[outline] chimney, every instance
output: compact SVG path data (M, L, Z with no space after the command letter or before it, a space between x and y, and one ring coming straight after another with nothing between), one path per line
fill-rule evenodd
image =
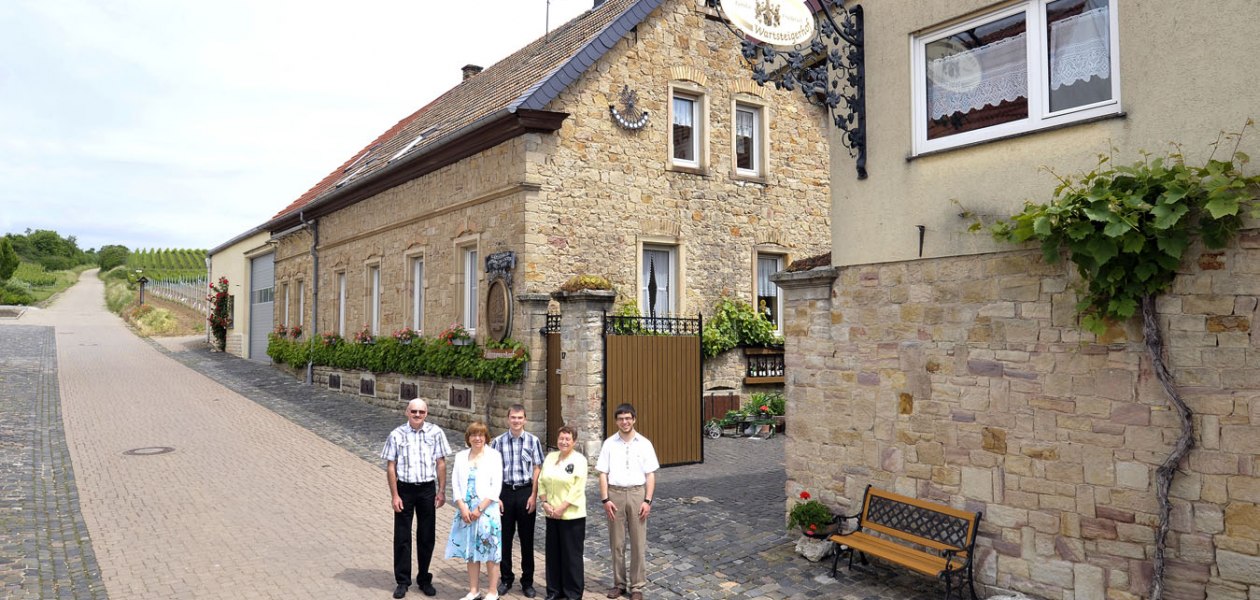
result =
M469 64L462 67L463 79L465 81L474 76L480 73L483 69L483 67L471 64Z

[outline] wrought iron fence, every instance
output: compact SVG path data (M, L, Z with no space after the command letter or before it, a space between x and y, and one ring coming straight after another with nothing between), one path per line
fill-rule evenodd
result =
M177 302L203 313L208 312L208 281L205 277L197 279L151 281L145 285L146 294Z
M702 329L702 318L651 317L611 316L606 315L604 319L604 335L649 335L700 336Z

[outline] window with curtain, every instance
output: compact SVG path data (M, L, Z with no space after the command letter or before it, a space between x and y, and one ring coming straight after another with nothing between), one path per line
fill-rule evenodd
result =
M762 142L760 132L761 110L757 107L737 104L735 114L735 130L734 134L735 148L734 153L737 173L748 175L760 175L760 146Z
M300 279L296 281L296 286L298 290L298 301L297 316L298 324L302 326L303 329L306 329L306 324L304 320L305 302L304 280ZM314 335L314 331L312 331L307 335Z
M699 148L698 111L699 103L697 98L683 95L675 95L673 99L673 120L672 129L673 159L675 163L691 166L699 166Z
M640 311L643 316L672 317L676 310L676 292L674 283L676 266L676 248L668 246L651 246L645 245L643 249L641 281ZM655 282L655 296L651 292L651 284Z
M423 303L424 299L423 288L424 263L422 258L417 257L411 260L411 297L412 301L411 320L411 327L417 332L421 332L423 327Z
M1118 54L1113 39L1116 26L1113 0L1028 0L945 31L917 38L915 47L916 89L916 152L935 150L1118 112L1118 82L1111 67Z
M283 316L282 325L288 327L290 322L290 305L289 284L285 282L282 286Z
M372 335L376 336L380 334L380 267L375 265L369 268L369 275L370 295L369 300L370 304L369 308L370 312L370 326Z
M474 334L478 326L478 277L479 273L478 264L478 253L476 247L468 247L463 250L464 290L464 327L470 334Z
M338 285L338 327L337 331L338 335L344 338L346 334L346 277L344 272L337 273Z
M755 308L771 322L775 324L776 331L782 331L782 322L781 318L782 310L781 297L778 285L770 280L771 276L783 269L783 255L759 253L757 257L756 286L755 294L756 298Z

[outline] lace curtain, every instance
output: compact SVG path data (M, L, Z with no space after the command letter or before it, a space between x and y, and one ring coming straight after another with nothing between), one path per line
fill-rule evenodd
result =
M929 118L937 119L1027 97L1027 34L1022 33L978 47L928 61L927 68L927 97ZM1050 87L1054 90L1096 77L1103 79L1111 77L1108 9L1103 7L1050 23Z

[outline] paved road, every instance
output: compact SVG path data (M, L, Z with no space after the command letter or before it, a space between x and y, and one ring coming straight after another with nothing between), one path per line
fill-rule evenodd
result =
M8 598L385 598L393 586L389 565L390 512L378 451L385 434L403 420L401 413L301 384L267 366L213 352L193 340L141 340L103 309L101 284L90 272L47 311L30 310L20 319L0 322L0 503L17 509L0 513L0 585ZM904 600L939 596L929 581L899 572L874 568L833 580L822 565L809 563L792 552L793 537L783 530L783 437L766 441L724 438L705 442L706 464L662 470L649 535L649 598L825 598ZM587 587L593 598L610 583L605 525L596 513L588 522ZM463 595L464 569L458 562L435 560L439 598ZM452 511L439 511L439 549ZM451 442L462 442L462 435L448 431Z

